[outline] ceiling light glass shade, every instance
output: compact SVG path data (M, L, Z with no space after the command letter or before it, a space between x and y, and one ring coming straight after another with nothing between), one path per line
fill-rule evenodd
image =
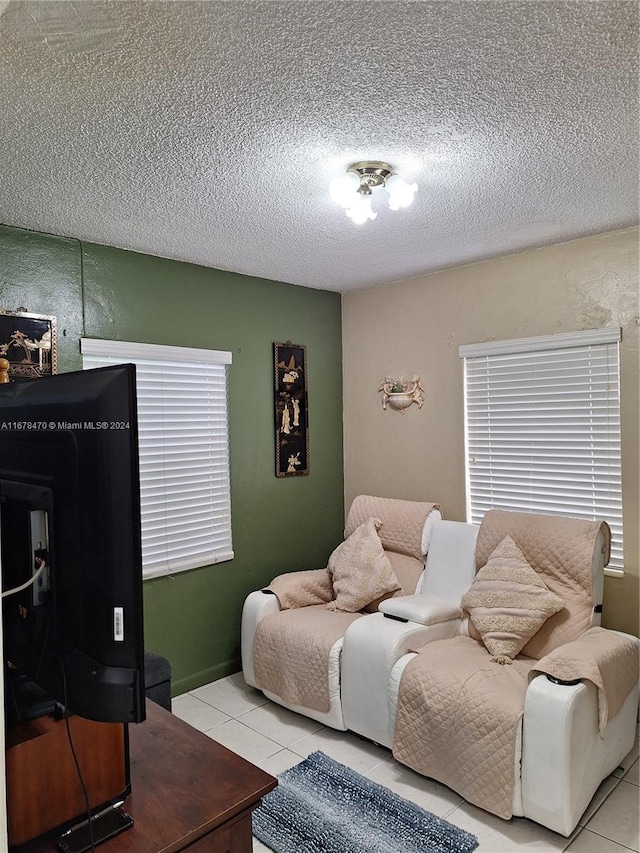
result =
M393 172L393 168L388 162L367 160L354 163L348 166L345 174L332 180L329 186L331 199L345 209L347 215L354 223L362 224L366 221L375 219L377 214L372 211L371 199L383 189L387 190L389 208L395 211L410 205L418 188L416 184L409 184Z
M388 203L391 210L396 210L411 205L413 201L415 193L418 188L416 183L408 184L399 175L393 174L386 179L385 187L389 195Z
M329 186L329 190L331 198L334 202L345 208L351 208L357 198L357 191L360 185L360 177L354 172L348 172L342 176L336 178L331 181Z
M369 195L356 194L355 201L346 211L348 217L356 224L362 224L368 220L372 220L376 218L377 214L372 211L371 204L371 199Z

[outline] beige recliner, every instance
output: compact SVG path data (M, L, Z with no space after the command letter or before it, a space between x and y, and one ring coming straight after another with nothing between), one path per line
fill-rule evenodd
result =
M262 690L267 697L292 710L310 717L336 729L346 730L341 699L341 658L344 639L351 625L377 611L380 601L391 596L402 596L414 593L422 575L433 524L442 517L438 504L361 495L355 498L350 508L345 529L345 546L374 518L381 522L377 534L397 580L394 590L358 606L369 596L360 589L368 580L360 576L350 590L348 577L340 582L356 611L336 609L336 574L327 569L294 572L279 576L265 589L249 594L243 608L241 638L243 675L247 683Z
M483 570L462 600L464 620L461 635L431 643L399 659L391 672L388 686L390 714L395 719L393 757L418 772L446 784L473 803L506 819L521 815L569 836L602 780L612 772L633 746L638 708L638 639L600 628L604 566L608 562L610 533L607 524L559 517L490 510L482 520L476 546L476 566ZM545 606L551 615L535 630ZM528 585L528 600L522 599L520 584ZM514 543L529 566L524 566L510 543Z

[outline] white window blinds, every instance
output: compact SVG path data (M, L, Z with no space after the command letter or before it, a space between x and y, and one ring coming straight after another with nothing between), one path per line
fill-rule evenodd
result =
M468 521L479 523L487 510L493 508L607 520L612 530L612 553L609 568L621 570L623 565L619 368L620 329L597 330L459 347L465 366L465 399L467 506Z
M232 559L227 407L226 365L232 362L230 352L90 339L81 339L84 369L119 363L134 363L136 367L140 470L143 572L145 578L169 574Z

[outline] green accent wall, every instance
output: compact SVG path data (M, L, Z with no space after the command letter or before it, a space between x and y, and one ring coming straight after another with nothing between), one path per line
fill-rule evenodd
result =
M173 695L240 670L240 621L243 598L281 572L325 566L330 552L342 539L344 521L343 490L341 303L339 294L260 279L117 249L0 226L0 308L56 315L58 319L58 372L81 369L80 336L232 351L233 362L229 369L229 412L233 542L235 557L232 561L144 582L146 646L170 659L174 670ZM289 341L307 346L310 445L310 475L290 478L274 477L274 380L272 343Z

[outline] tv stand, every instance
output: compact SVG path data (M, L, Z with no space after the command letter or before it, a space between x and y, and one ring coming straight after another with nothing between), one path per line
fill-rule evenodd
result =
M10 849L23 849L24 845L42 836L58 835L72 824L82 821L86 814L85 800L69 744L65 719L44 715L9 727L6 733L6 747L7 815ZM69 716L68 723L92 810L100 810L112 803L124 800L130 789L128 775L128 743L127 728L122 724L93 722L77 716Z
M277 785L276 779L150 701L147 705L147 721L129 727L131 765L131 793L123 806L135 821L131 828L100 845L99 853L224 853L252 853L251 813L259 804L262 797ZM29 853L57 853L55 842L29 847Z

